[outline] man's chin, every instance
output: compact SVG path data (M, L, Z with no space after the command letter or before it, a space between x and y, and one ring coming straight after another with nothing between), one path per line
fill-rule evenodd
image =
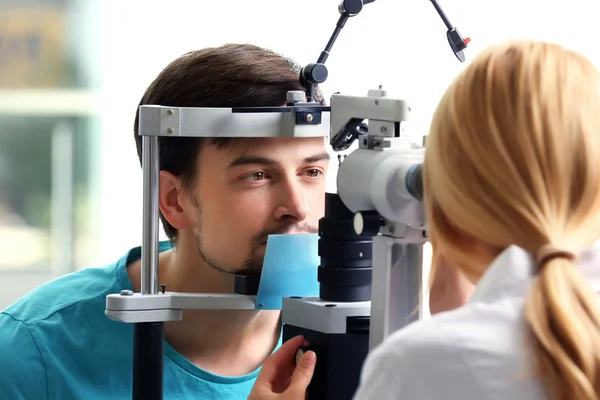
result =
M261 276L261 272L253 269L251 270L241 270L236 273L236 283L235 285L237 293L246 294L257 294L260 284Z
M252 277L260 278L262 274L263 267L262 266L262 259L260 264L256 262L253 263L249 265L246 265L239 269L235 274L238 275Z

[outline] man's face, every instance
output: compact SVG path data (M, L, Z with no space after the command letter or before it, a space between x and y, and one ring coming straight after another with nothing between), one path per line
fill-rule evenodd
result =
M195 192L195 232L198 250L201 257L214 268L232 273L260 274L264 257L268 235L284 233L318 233L318 220L323 217L326 185L325 177L329 162L323 138L271 138L267 139L236 139L223 150L207 144L203 147L198 158L197 185Z

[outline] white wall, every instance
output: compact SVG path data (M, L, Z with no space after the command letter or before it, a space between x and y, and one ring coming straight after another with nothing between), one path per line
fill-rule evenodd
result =
M102 247L97 264L113 261L141 241L141 173L136 154L132 131L135 109L145 89L163 67L175 58L190 50L232 42L248 42L277 50L303 64L314 62L327 42L339 15L337 11L338 0L290 0L148 1L104 1L103 71L105 104L101 203L100 216L102 223L101 241ZM339 38L327 63L330 75L323 88L328 95L335 91L360 95L381 84L413 103L413 129L420 134L426 132L437 101L453 77L466 65L458 62L450 50L445 37L445 27L429 1L377 0L348 22ZM558 42L583 52L600 66L600 49L596 38L600 37L600 24L596 22L598 0L572 0L568 2L533 0L439 0L450 19L464 35L472 38L467 54L469 60L486 45L516 37L536 38Z

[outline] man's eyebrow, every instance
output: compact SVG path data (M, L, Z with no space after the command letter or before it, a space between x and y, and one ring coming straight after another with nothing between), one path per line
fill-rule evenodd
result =
M229 164L228 168L232 168L237 166L248 165L260 165L271 166L279 164L279 162L275 160L266 157L258 156L240 156L235 159ZM302 160L302 164L309 164L324 161L330 161L330 155L326 152L307 157Z
M308 157L304 158L302 163L304 164L308 164L315 163L323 161L329 161L331 157L330 157L329 153L325 152L324 152Z
M240 156L235 159L229 164L228 168L232 168L237 166L246 165L276 165L277 161L265 157L257 156Z

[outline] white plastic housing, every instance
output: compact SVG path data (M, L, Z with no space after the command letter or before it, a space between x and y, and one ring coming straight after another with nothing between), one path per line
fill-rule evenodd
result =
M338 193L344 203L352 212L367 211L376 211L384 218L393 222L421 229L425 223L424 206L408 192L406 185L406 176L411 166L422 163L424 159L425 149L411 149L407 148L399 149L374 150L359 148L348 155L340 165L337 177L337 183Z

